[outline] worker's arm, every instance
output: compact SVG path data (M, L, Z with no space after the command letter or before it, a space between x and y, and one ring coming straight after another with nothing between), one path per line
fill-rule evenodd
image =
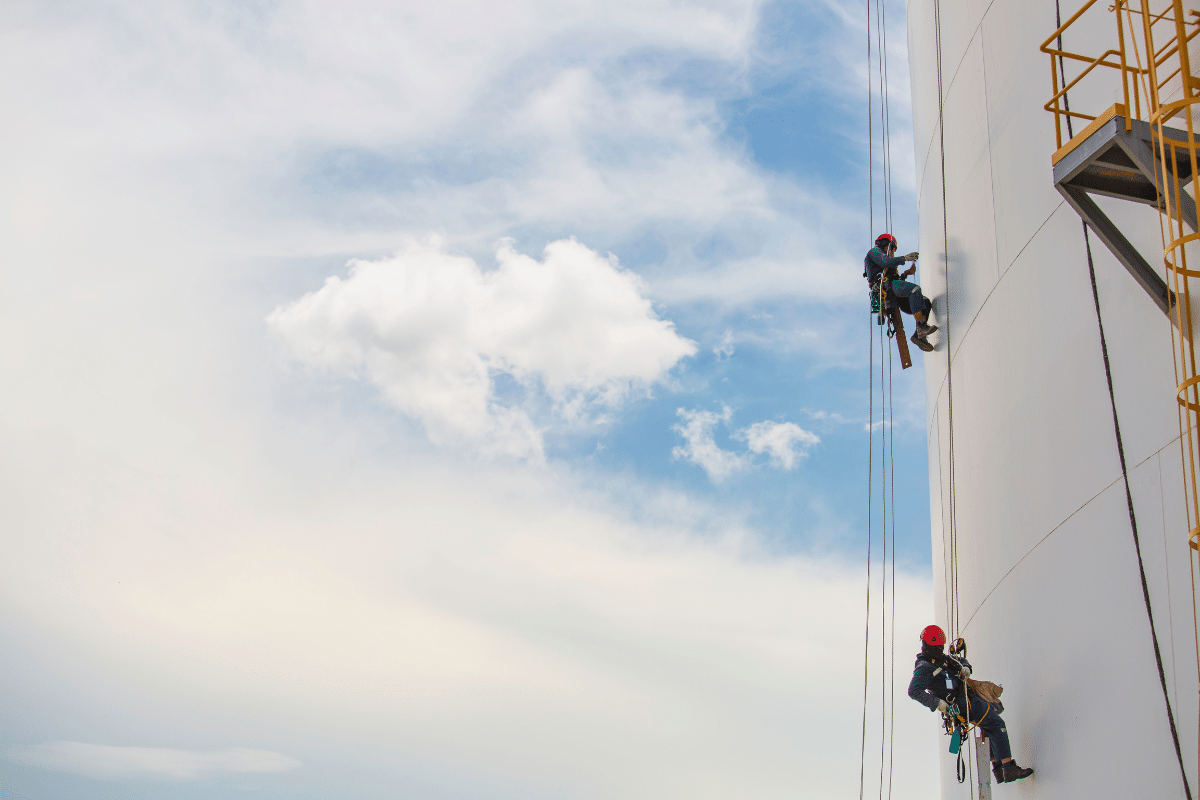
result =
M902 266L905 262L905 257L888 257L876 248L868 252L867 257L878 270L882 270Z
M935 679L933 673L935 668L926 661L919 661L916 667L908 689L909 697L926 706L932 711L937 711L940 700L929 690Z
M962 670L965 670L969 676L972 669L970 662L964 657L960 655L953 655L945 657L945 665L955 676L967 677L961 674Z

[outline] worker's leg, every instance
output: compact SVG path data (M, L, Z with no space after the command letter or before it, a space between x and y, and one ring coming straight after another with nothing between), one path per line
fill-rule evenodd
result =
M919 285L904 280L896 280L891 282L890 287L892 293L898 297L908 298L909 310L919 322L924 322L931 307L930 303L923 294Z
M1006 783L1027 778L1034 774L1034 769L1022 767L1012 759L1010 742L1003 719L986 702L977 697L971 697L968 719L977 723L986 733L990 744L993 763L993 772L998 782Z
M977 697L971 695L969 720L974 723L979 723L979 727L985 731L989 740L993 761L1004 761L1011 758L1011 749L1005 723L999 714L990 708L989 704Z

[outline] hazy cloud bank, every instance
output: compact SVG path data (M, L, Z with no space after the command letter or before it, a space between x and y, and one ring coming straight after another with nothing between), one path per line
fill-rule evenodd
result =
M45 769L72 773L100 779L154 778L178 781L194 781L218 775L285 772L301 765L298 760L273 752L240 748L209 752L162 748L112 746L60 740L52 744L21 746L10 749L6 755L13 761Z
M42 729L83 730L93 741L168 738L182 725L257 742L305 762L304 773L280 772L262 789L266 797L296 797L296 787L351 774L339 796L368 798L394 786L427 785L463 797L570 795L584 800L753 797L845 796L857 783L860 724L861 683L829 684L828 664L861 657L863 570L840 559L767 556L734 518L720 518L702 536L676 524L640 525L584 500L582 487L554 467L534 473L497 467L455 468L452 482L430 465L399 471L357 452L331 466L329 444L313 432L261 462L238 441L214 453L184 452L149 469L67 472L80 453L4 436L0 470L15 477L2 507L17 545L0 565L2 607L41 609L34 627L0 618L0 631L15 651L37 653L42 661L10 663L11 720L35 715ZM88 775L184 779L285 766L283 757L111 748L76 743L27 749L22 763ZM917 796L931 765L936 732L922 706L897 701L897 731L927 732L897 739L897 796ZM914 638L929 616L929 581L899 573L897 630ZM46 661L68 668L86 661L102 682L54 684L58 703L38 702ZM124 464L130 452L108 454Z

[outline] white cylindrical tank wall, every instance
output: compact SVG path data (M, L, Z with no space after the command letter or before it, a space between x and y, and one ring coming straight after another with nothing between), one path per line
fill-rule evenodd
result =
M919 199L920 281L935 303L937 351L925 355L935 584L939 622L946 624L949 604L950 438L952 412L960 631L979 676L1005 685L1006 720L1017 761L1037 769L1033 779L993 788L994 796L1078 800L1184 797L1155 659L1121 472L1080 218L1053 186L1054 118L1042 107L1051 95L1050 63L1038 46L1057 28L1055 0L940 0L944 103L944 175L939 119L934 0L907 0ZM1138 530L1167 680L1191 785L1197 786L1197 678L1190 565L1169 320L1094 235L1091 245ZM1101 205L1155 267L1162 262L1157 214L1151 207L1107 199ZM1097 3L1096 20L1070 31L1066 46L1099 54L1108 46L1113 16ZM1099 81L1071 96L1073 107L1104 107L1118 99L1116 84ZM942 797L969 797L969 786L956 783L952 756L943 755ZM1079 8L1080 0L1061 0L1064 21ZM929 736L940 726L931 714Z

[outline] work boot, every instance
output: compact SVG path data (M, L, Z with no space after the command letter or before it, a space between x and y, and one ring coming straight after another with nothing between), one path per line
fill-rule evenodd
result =
M934 325L930 325L922 322L917 322L916 333L923 338L926 338L930 335L938 330L938 326Z
M1011 782L1029 777L1034 774L1033 768L1025 768L1021 767L1014 761L1010 761L1002 764L1003 782Z
M934 350L934 346L927 341L919 332L913 334L910 341L920 349L925 352L931 352Z
M1001 783L1005 782L1003 766L1005 765L998 761L992 761L992 770L996 783Z

